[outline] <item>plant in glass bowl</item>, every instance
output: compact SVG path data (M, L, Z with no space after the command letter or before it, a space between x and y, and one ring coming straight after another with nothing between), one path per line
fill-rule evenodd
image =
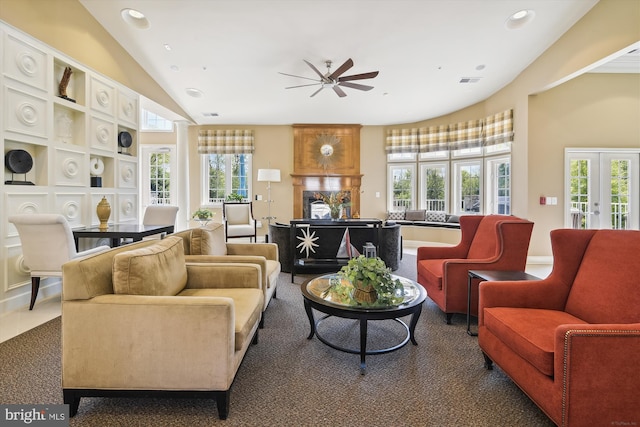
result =
M393 278L391 271L386 265L383 260L377 257L373 258L368 258L363 255L350 259L346 265L340 270L339 274L350 282L354 288L353 297L356 301L367 304L394 305L402 302L404 298L404 289L400 280Z
M202 209L202 208L195 211L192 216L192 219L198 220L201 224L203 226L207 224L213 217L213 212L207 209Z

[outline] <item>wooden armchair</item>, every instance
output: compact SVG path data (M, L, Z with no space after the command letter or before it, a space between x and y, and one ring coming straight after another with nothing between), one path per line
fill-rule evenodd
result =
M419 247L417 254L417 273L418 283L425 287L429 296L441 309L446 315L446 322L450 325L453 314L467 312L468 295L467 291L469 270L524 270L533 226L532 222L514 216L496 215L478 216L460 216L461 240L458 245L451 247ZM477 284L472 288L471 307L471 314L477 316L478 299Z

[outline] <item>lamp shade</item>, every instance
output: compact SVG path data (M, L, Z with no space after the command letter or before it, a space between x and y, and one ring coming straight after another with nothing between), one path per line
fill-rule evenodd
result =
M259 169L258 172L257 182L281 182L280 170L278 169Z

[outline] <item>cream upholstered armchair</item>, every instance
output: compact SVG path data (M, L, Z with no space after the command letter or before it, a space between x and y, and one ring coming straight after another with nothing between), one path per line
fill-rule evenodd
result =
M96 255L66 263L63 267L62 334L62 383L64 403L70 405L70 415L75 416L82 397L166 397L215 398L220 419L227 419L231 384L251 343L257 343L257 334L263 301L260 266L254 264L186 263L182 238L169 236L162 240L149 240L118 247Z
M204 227L190 229L178 232L171 235L183 238L186 258L187 262L224 263L248 263L260 265L262 277L264 298L263 314L260 327L264 326L264 312L272 298L276 297L278 278L281 271L281 264L279 260L278 246L274 243L231 243L225 242L224 227L221 223L211 223Z
M235 203L223 203L223 217L225 228L225 239L233 238L250 237L255 243L257 234L257 223L253 216L251 202L239 202Z
M20 237L25 265L30 269L32 287L29 310L33 309L39 290L41 277L62 277L62 264L73 259L107 250L110 246L101 246L81 252L77 252L72 231L65 217L58 214L26 214L10 216L7 221L14 224Z

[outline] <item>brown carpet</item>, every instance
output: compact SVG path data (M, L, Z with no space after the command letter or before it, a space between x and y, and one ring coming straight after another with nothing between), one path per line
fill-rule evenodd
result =
M83 398L77 416L71 419L71 426L347 426L554 426L549 420L498 368L487 372L475 337L467 336L464 316L454 316L454 325L445 325L443 313L427 299L416 330L417 346L409 345L390 354L367 356L367 375L359 375L359 356L333 350L315 339L307 340L309 327L298 286L308 277L296 276L296 284L290 283L290 274L281 274L277 297L266 311L266 324L259 334L259 343L249 349L232 388L229 418L225 422L218 419L215 402L206 400L98 398ZM62 404L60 354L60 317L0 345L0 403ZM325 337L343 341L343 345L357 349L357 327L352 321L332 319L325 324ZM370 322L370 348L378 348L397 327L393 322ZM406 255L397 274L415 279L415 257Z

